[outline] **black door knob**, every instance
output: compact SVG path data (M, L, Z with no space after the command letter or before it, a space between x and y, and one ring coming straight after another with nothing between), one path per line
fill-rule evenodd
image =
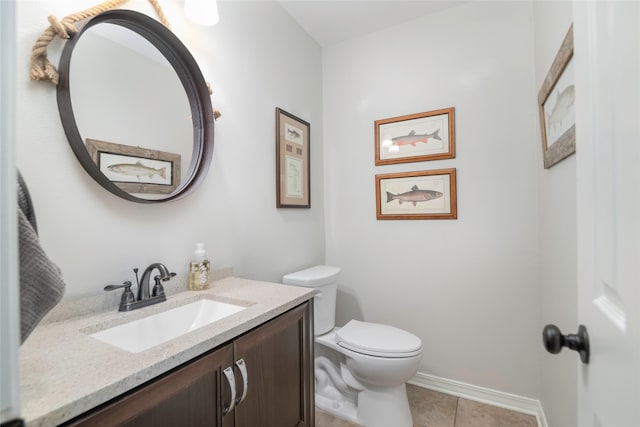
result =
M587 330L584 325L580 325L577 334L571 334L563 335L560 329L554 325L546 325L543 330L543 341L545 348L549 353L556 354L561 351L562 347L567 347L572 350L579 352L581 360L584 364L589 364L589 356L590 352L589 347L589 342Z

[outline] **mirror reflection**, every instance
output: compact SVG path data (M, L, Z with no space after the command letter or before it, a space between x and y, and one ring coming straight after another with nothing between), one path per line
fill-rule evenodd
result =
M164 56L148 40L128 29L114 24L105 23L89 28L76 43L69 66L71 102L79 133L93 160L106 177L124 191L146 199L156 199L172 193L184 180L193 152L193 127L188 97L176 72Z
M209 91L198 65L188 50L172 32L156 20L135 11L116 9L101 13L86 23L78 33L66 42L60 58L57 97L61 121L71 148L85 171L102 187L118 197L138 203L153 203L179 199L194 191L206 177L214 148L214 118Z

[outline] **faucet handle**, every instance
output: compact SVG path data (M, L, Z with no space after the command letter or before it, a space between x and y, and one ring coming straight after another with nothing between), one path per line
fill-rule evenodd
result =
M171 279L172 277L176 276L176 273L174 272L172 272L165 276L156 276L153 278L159 278L163 281L167 281Z
M162 278L158 275L154 276L155 284L152 290L152 297L163 296L165 295L164 289L161 283ZM169 279L164 279L167 280Z
M114 284L105 286L104 289L105 291L109 291L114 290L121 288L125 288L125 293L128 288L129 290L132 285L133 284L129 281L125 281L120 285L116 285Z
M121 298L120 306L121 308L125 305L135 302L135 297L131 289L132 284L131 281L126 281L119 285L108 285L104 287L104 290L107 291L115 290L121 288L125 288Z

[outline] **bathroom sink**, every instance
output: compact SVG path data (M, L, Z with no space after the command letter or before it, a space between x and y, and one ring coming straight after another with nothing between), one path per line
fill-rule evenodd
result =
M155 314L92 334L90 336L107 343L133 353L138 353L155 346L163 343L245 309L247 307L207 299L204 299Z

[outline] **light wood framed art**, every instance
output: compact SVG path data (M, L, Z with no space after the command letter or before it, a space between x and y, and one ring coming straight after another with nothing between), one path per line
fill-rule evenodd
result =
M538 99L544 161L544 169L549 168L572 154L576 151L575 114L574 100L575 96L573 61L573 27L571 26L567 33L538 94Z
M129 193L164 194L172 194L181 182L181 158L179 154L91 139L86 138L86 149L102 174L121 189Z
M276 189L277 207L310 208L311 204L310 199L310 124L303 120L279 108L276 108Z
M455 158L455 126L454 107L402 116L379 120L375 121L375 164L380 165Z
M456 168L446 169L383 174L375 176L377 211L377 220L439 219L457 219L457 197Z

